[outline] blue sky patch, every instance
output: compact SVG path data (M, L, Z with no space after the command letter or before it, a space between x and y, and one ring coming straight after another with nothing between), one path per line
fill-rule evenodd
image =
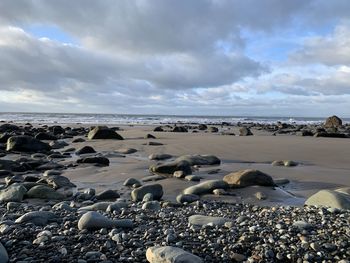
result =
M47 25L35 24L23 28L25 31L38 38L46 38L63 43L77 45L79 44L78 40L71 36L67 33L62 30L58 27L54 25Z

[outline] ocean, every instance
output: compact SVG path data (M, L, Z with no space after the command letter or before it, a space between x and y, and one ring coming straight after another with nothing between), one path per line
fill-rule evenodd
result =
M0 121L7 122L11 121L15 123L31 123L36 124L40 123L45 124L123 124L137 124L141 125L154 124L172 124L177 123L196 124L200 123L209 124L216 124L224 122L235 124L239 122L244 123L257 123L272 124L278 122L301 124L316 124L323 123L325 120L324 116L319 118L301 117L270 117L248 116L197 116L163 115L141 115L119 114L92 114L60 113L0 113ZM344 123L350 123L350 118L343 118Z

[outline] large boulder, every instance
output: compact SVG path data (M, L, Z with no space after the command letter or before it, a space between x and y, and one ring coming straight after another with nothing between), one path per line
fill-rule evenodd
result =
M24 196L27 191L27 190L24 186L20 185L11 185L5 189L0 191L0 202L20 202L22 201Z
M248 170L242 170L228 174L228 175L224 176L223 180L228 183L231 187L243 187L255 185L266 186L275 186L274 182L271 176L268 175L258 170L250 169L246 169Z
M32 223L39 226L43 226L47 224L49 220L55 218L56 216L53 212L45 211L31 211L33 212L29 212L16 219L15 223Z
M20 129L19 127L13 124L7 123L0 125L0 132L11 132L16 131Z
M192 174L192 170L191 165L188 161L182 160L184 161L178 161L170 162L162 164L155 164L150 166L149 168L150 172L155 173L166 174L173 175L175 171L182 171L187 175Z
M211 192L215 189L225 189L229 188L229 186L225 181L221 180L209 180L204 182L203 182L193 186L191 186L187 188L183 191L183 194L199 195L208 194L213 193Z
M123 140L123 137L113 130L105 126L97 126L88 133L88 139L92 140L93 139L112 139Z
M194 166L195 165L219 165L221 162L219 158L213 155L183 155L185 156L181 156L176 159L175 162L187 161L190 165Z
M341 209L350 209L350 195L336 191L330 190L320 190L320 191L309 197L305 202L306 205L313 205L324 206Z
M217 217L201 215L193 215L188 218L189 222L190 225L201 226L211 225L214 226L221 226L225 225L226 222L232 222L232 220L227 218L221 217Z
M131 196L133 201L142 201L144 196L149 193L152 194L154 200L159 200L162 198L163 194L163 189L161 185L159 184L149 184L151 185L146 185L139 187L135 189L131 192Z
M328 117L325 122L324 126L327 128L332 128L337 127L335 128L342 126L342 121L339 117L334 115L335 116Z
M30 136L22 135L18 136L13 136L8 139L7 144L7 151L29 152L35 152L48 151L51 149L50 145L41 141Z
M183 249L176 247L168 246L158 247L160 246L155 246L147 249L146 253L146 257L149 263L202 263L203 261L201 258L188 252L183 250Z
M9 258L8 259L8 254L6 249L5 248L0 241L0 262L3 263L7 263Z
M56 191L50 187L42 185L38 185L31 188L26 194L28 198L48 199L51 200L51 199L56 200L60 200L64 199L64 195Z
M133 227L133 223L131 219L112 220L101 214L97 212L91 211L90 211L86 213L79 219L78 224L79 231L80 230L86 229L89 230L96 230L104 228L131 228Z

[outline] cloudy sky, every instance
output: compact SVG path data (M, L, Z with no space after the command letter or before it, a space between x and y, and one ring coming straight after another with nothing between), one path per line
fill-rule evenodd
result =
M0 0L0 111L115 113L213 115L321 116L335 114L350 118L350 0L344 0L191 0L59 0Z

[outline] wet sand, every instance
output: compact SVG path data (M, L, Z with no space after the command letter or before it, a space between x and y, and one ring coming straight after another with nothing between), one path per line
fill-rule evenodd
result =
M73 147L78 148L89 144L97 151L107 156L110 160L110 167L97 167L88 165L66 170L63 175L69 178L81 188L90 187L100 190L113 188L120 190L126 198L130 197L130 189L121 186L125 179L132 177L139 179L151 175L147 168L155 161L149 161L148 156L153 153L167 153L175 157L187 154L208 154L215 155L220 158L222 162L220 166L201 167L192 174L204 177L201 181L209 179L222 179L224 175L238 170L251 168L260 170L270 175L275 179L280 178L290 179L290 183L283 186L276 190L268 187L251 187L232 190L237 196L220 196L208 195L203 197L230 202L237 202L258 203L262 205L289 204L302 205L305 199L321 189L334 189L345 186L350 186L350 139L302 137L288 135L276 136L252 129L254 136L243 137L201 132L197 133L187 133L153 132L153 126L122 126L123 131L117 131L126 139L122 141L114 140L94 140L71 144L65 148ZM175 200L176 195L189 186L197 183L173 178L158 181L164 188L164 200ZM277 167L270 165L273 160L293 160L300 164L295 167ZM121 148L135 148L138 152L118 157L114 152ZM268 196L267 200L257 200L254 195L257 191L262 191ZM159 146L143 145L151 140L164 144ZM143 139L147 133L153 134L158 139ZM212 169L221 169L215 174L207 174ZM232 129L236 134L236 130Z

